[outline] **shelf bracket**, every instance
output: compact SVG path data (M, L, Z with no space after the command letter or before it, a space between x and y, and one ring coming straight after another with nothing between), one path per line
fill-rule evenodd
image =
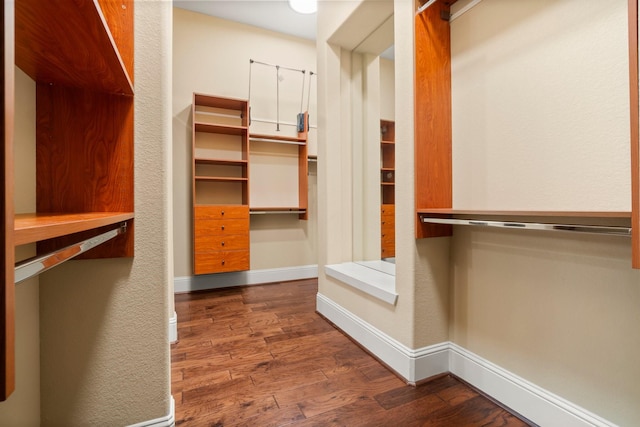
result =
M16 284L35 276L56 266L112 239L121 234L125 233L127 229L127 224L123 223L117 228L69 246L48 254L31 258L15 264L15 284Z

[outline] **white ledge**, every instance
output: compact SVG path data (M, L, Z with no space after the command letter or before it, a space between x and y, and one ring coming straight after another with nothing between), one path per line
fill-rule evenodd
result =
M390 274L390 271L384 272L377 269L371 268L359 263L348 262L348 263L325 265L325 272L327 275L370 295L392 305L395 305L398 295L395 291L395 274Z

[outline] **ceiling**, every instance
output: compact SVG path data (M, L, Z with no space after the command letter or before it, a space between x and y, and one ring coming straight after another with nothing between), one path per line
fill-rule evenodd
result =
M292 10L289 6L287 0L173 0L173 6L237 22L242 23L314 41L316 37L316 14L303 15Z

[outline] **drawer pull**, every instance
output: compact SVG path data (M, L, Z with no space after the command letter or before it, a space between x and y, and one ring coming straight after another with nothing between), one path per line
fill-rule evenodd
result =
M221 243L221 246L225 246L225 242L223 240Z
M223 209L221 212L222 217L223 215L224 217L225 212Z
M225 230L225 226L223 224L221 227L222 230Z
M222 260L221 264L224 266L225 264L225 260Z

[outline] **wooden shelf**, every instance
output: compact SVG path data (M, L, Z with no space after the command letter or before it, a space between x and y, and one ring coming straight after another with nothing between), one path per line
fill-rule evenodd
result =
M194 103L198 106L217 108L232 110L244 111L246 107L247 101L243 100L230 98L214 97L209 95L194 93ZM243 117L243 114L240 114L239 117Z
M226 125L205 123L199 122L195 122L194 127L196 132L211 133L234 135L240 136L245 134L248 130L246 126L240 126Z
M307 139L305 135L305 137L297 137L278 135L259 134L255 134L251 133L249 136L250 141L256 139L260 140L260 142L272 142L276 143L280 142L291 143L302 145L306 144Z
M19 214L15 216L14 227L14 237L16 246L40 241L97 228L126 221L134 218L133 212L97 212L95 213L61 214Z
M222 182L247 182L249 178L243 177L224 177L200 176L196 176L193 178L197 181L201 181Z
M249 162L246 160L236 160L218 159L198 158L194 158L194 161L198 164L224 165L229 166L246 166Z
M15 2L15 64L39 83L52 83L116 94L133 95L132 69L127 71L125 63L132 63L133 50L123 59L107 23L105 14L116 28L121 18L109 9L102 10L95 1L74 2L71 7L60 7L59 1L21 0ZM120 13L127 15L133 12L132 4L124 5Z
M631 211L526 211L504 210L469 210L444 208L440 209L435 208L431 209L418 209L417 214L437 215L452 216L456 215L475 216L483 215L488 216L517 217L547 217L570 218L608 218L631 219Z
M395 145L395 142L393 141L382 140L381 143L381 144L385 145L386 144Z

